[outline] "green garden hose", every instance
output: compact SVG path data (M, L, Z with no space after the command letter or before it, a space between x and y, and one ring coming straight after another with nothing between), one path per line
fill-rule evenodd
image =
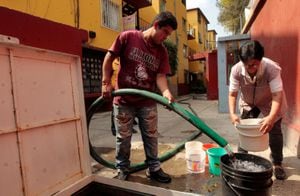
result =
M135 89L120 89L112 92L112 96L133 95L138 96L142 96L147 98L152 99L161 104L165 106L169 109L172 110L188 121L197 128L199 129L194 133L183 141L177 144L175 148L161 155L158 159L162 162L169 159L181 150L186 142L194 139L203 132L222 147L228 148L228 142L209 127L202 121L197 117L190 112L186 110L178 104L174 102L175 103L169 103L167 99L159 95L148 91ZM99 97L90 107L87 112L87 121L88 129L92 117L97 110L102 106L105 101L102 97ZM98 162L103 165L110 168L115 169L115 164L102 158L102 157L98 155L91 144L90 140L89 138L90 153L93 158ZM131 167L131 172L133 172L144 169L147 167L144 161L140 163L132 164Z

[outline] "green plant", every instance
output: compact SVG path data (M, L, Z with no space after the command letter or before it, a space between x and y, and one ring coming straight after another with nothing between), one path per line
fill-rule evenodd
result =
M178 49L176 44L175 44L170 40L165 40L163 43L166 48L168 52L169 58L169 62L171 69L171 73L167 75L170 76L174 76L176 74L178 66L178 57L177 53Z

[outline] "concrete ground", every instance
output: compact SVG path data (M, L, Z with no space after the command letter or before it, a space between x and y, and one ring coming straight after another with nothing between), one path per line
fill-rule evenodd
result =
M196 174L188 173L185 158L185 149L183 149L161 165L165 172L169 173L172 177L172 182L169 184L158 183L150 180L145 176L145 169L131 174L128 181L179 191L185 193L193 193L197 195L221 195L222 191L221 180L219 176L214 176L209 173L207 164L204 173ZM218 113L218 101L207 101L205 95L188 95L190 96L181 97L177 100L183 102L182 106L191 111L187 104L190 104L192 109L199 117L203 121L211 128L228 141L234 152L236 152L238 140L238 136L237 132L230 122L228 114L222 114ZM160 155L165 152L175 147L179 143L195 132L195 127L174 112L170 111L160 105L158 106L159 114L159 120L158 129L160 134L159 139L159 151ZM90 133L91 142L97 152L106 160L114 162L115 140L110 131L110 112L96 113L91 120L89 135ZM286 148L284 148L284 160L283 164L287 174L287 179L283 181L276 180L273 176L272 195L277 196L286 195L293 196L300 195L300 160ZM141 162L145 159L141 139L139 132L132 136L132 147L131 160L133 164ZM92 160L94 173L104 177L112 178L117 174L115 170L107 168ZM193 140L205 143L215 142L203 134ZM269 148L267 151L250 153L269 159Z

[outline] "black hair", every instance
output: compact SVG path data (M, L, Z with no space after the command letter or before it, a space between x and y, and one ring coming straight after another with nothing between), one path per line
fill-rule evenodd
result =
M176 30L177 28L177 22L176 18L172 13L168 11L164 11L164 12L159 13L154 19L152 24L154 24L154 22L158 22L158 25L160 28L166 26L171 26L173 30Z
M247 41L243 44L242 45L239 50L239 56L240 60L244 63L248 62L249 60L253 60L253 59L261 61L264 55L264 49L263 47L258 41L254 40L249 40L251 41Z

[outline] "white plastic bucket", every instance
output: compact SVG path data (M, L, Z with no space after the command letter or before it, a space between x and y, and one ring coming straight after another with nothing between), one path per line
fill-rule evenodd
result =
M185 148L186 152L185 157L186 158L187 170L191 173L203 173L205 170L205 161L206 155L205 151L202 150L202 143L197 141L191 141L185 143Z
M251 118L249 119L244 119L240 120L240 124L236 124L236 126L235 126L239 133L239 137L240 147L248 151L251 151L256 152L263 151L267 149L269 145L269 136L268 134L264 134L259 131L261 118Z

